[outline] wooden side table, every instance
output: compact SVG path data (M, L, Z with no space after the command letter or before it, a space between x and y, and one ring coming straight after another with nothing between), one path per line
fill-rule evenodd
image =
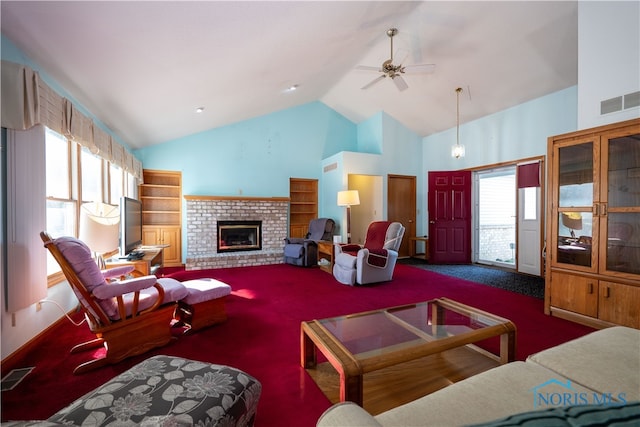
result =
M409 245L410 257L418 258L422 258L425 260L429 260L429 241L428 237L424 236L419 236L415 237L409 237ZM420 253L417 253L416 248L417 242L424 242L425 250L424 254Z
M163 248L156 248L152 249L139 249L144 252L144 257L138 260L114 259L110 259L106 260L106 269L118 267L125 265L133 265L136 270L145 275L155 274L156 271L163 266Z
M334 261L334 243L327 241L318 241L317 246L318 266L324 271L328 273L332 274L333 267ZM322 259L327 260L329 263L320 263Z

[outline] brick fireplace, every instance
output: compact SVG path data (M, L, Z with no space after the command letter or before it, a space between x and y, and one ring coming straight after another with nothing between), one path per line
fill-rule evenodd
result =
M186 219L187 251L185 269L192 270L274 264L283 263L283 255L284 239L287 235L289 198L281 197L264 198L256 197L210 196L186 196ZM259 248L249 251L219 251L218 222L223 220L225 224L243 222L251 224L260 223L261 244Z

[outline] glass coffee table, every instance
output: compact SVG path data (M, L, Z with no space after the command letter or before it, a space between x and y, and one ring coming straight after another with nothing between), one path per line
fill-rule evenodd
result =
M301 322L301 365L307 369L317 366L317 351L321 352L340 375L340 401L352 401L363 406L363 378L364 374L459 347L467 346L503 364L515 360L516 344L516 326L509 320L446 298L440 298L429 301L332 318ZM472 344L493 337L499 337L499 354L495 354Z

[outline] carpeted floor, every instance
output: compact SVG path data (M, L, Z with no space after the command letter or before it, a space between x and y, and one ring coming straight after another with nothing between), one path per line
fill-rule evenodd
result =
M331 403L300 364L300 321L324 318L444 297L468 304L509 319L517 325L517 358L522 361L530 354L588 333L590 328L557 318L544 315L542 300L405 265L397 264L392 282L353 287L341 285L330 275L316 268L303 268L280 264L255 267L179 272L173 274L176 279L185 280L201 277L212 277L231 285L233 291L226 303L229 318L226 322L190 335L180 335L168 345L82 375L71 375L74 366L96 356L98 352L69 353L70 347L93 337L85 325L77 327L66 321L58 323L39 338L37 346L30 347L16 362L16 367L36 367L14 390L2 392L1 421L46 418L79 397L149 356L164 354L232 366L245 371L258 379L263 386L256 423L258 427L284 426L311 427Z
M470 265L435 265L416 259L409 258L400 260L400 263L413 266L445 275L459 278L518 293L540 299L544 299L544 292L545 282L544 278L504 270L497 268L474 264Z

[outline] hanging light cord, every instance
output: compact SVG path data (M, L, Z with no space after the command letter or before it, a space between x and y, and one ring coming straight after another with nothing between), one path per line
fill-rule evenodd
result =
M456 89L457 97L457 124L456 141L456 145L459 146L459 123L460 119L459 110L459 96L462 91L462 88L458 88Z

